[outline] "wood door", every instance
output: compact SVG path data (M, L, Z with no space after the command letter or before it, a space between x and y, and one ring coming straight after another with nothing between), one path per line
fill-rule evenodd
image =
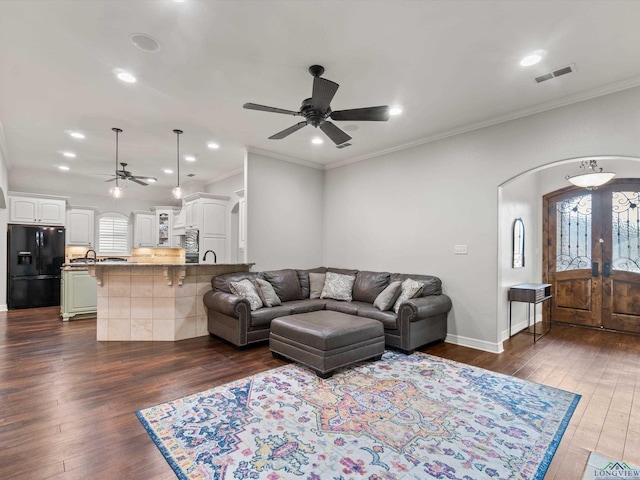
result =
M560 322L634 332L640 332L640 213L639 202L640 180L630 179L611 182L597 190L587 190L575 187L570 187L544 196L544 233L547 242L543 257L543 281L552 284L553 304L552 319Z

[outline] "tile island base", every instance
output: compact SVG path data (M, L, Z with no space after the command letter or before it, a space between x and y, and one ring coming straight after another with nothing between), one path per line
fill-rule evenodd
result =
M253 264L205 264L201 265L183 264L99 263L89 266L89 274L96 278L97 288L97 341L172 341L208 335L207 314L202 298L205 293L211 289L211 278L217 275L239 271L249 271Z

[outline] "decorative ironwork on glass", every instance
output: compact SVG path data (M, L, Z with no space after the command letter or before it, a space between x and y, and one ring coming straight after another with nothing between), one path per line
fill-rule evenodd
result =
M640 192L612 192L612 269L633 272L640 272L640 197Z
M557 241L556 271L567 271L580 269L591 268L591 256L592 198L590 194L571 197L556 203L557 215L557 225L556 229Z

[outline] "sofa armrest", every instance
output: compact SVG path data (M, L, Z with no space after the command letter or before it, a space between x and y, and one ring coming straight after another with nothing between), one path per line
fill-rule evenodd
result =
M449 312L452 306L451 298L444 294L432 295L409 299L401 305L399 313L400 313L399 317L408 319L409 321L414 322L426 318Z
M228 293L210 290L204 295L203 300L204 304L207 309L214 310L223 314L236 318L240 318L241 314L247 315L251 312L249 301L245 298Z

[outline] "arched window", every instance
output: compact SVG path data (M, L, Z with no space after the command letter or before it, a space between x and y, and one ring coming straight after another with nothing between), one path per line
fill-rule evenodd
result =
M128 217L122 214L114 212L99 215L98 230L98 255L102 256L125 255L130 255L129 238L129 224Z

